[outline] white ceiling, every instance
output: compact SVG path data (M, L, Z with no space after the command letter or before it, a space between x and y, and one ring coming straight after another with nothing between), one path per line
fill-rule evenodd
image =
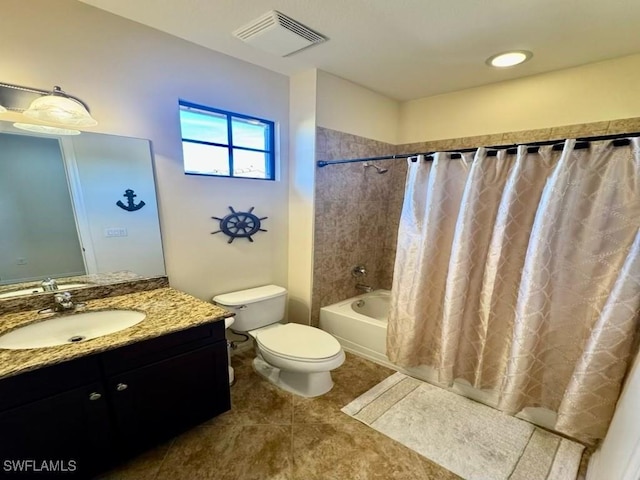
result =
M212 49L287 75L314 67L352 81L397 100L408 100L608 59L640 52L640 0L276 0L80 0L86 3ZM233 37L231 32L274 8L329 38L328 42L309 48L285 59L258 50ZM534 52L533 59L519 67L501 70L490 68L483 63L489 55L511 49L524 49Z

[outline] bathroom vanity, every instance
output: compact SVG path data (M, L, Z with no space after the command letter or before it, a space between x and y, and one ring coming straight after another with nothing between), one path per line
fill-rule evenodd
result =
M61 478L86 478L229 409L230 405L224 319L231 313L169 288L148 291L91 301L87 304L89 311L113 308L138 308L147 314L145 320L125 330L81 343L26 350L0 350L0 469L4 475L17 468L20 460L35 460L35 468L49 468L54 461ZM32 318L33 311L1 316L0 334L24 322L24 318ZM43 478L57 478L50 473Z

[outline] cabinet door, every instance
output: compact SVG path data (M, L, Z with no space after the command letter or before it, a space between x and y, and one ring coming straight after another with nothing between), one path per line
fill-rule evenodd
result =
M46 478L88 478L107 463L104 459L110 458L111 431L109 425L108 405L104 396L104 388L101 383L95 383L62 393L18 407L0 412L0 476L8 478Z
M226 342L218 342L214 344L109 378L108 386L113 404L120 445L125 455L130 455L156 443L163 441L230 408L226 346Z

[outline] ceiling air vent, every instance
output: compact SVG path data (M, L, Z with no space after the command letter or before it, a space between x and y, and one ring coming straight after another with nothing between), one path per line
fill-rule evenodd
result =
M282 57L290 55L310 46L324 42L328 39L298 22L277 11L271 11L246 25L234 31L233 35L252 46Z

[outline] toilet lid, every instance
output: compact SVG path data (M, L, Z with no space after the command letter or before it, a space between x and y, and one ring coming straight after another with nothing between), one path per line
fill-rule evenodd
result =
M339 353L341 349L339 342L331 335L317 328L299 324L289 323L278 327L258 332L256 338L257 343L262 347L277 355L296 358L303 360L317 360L332 357Z

